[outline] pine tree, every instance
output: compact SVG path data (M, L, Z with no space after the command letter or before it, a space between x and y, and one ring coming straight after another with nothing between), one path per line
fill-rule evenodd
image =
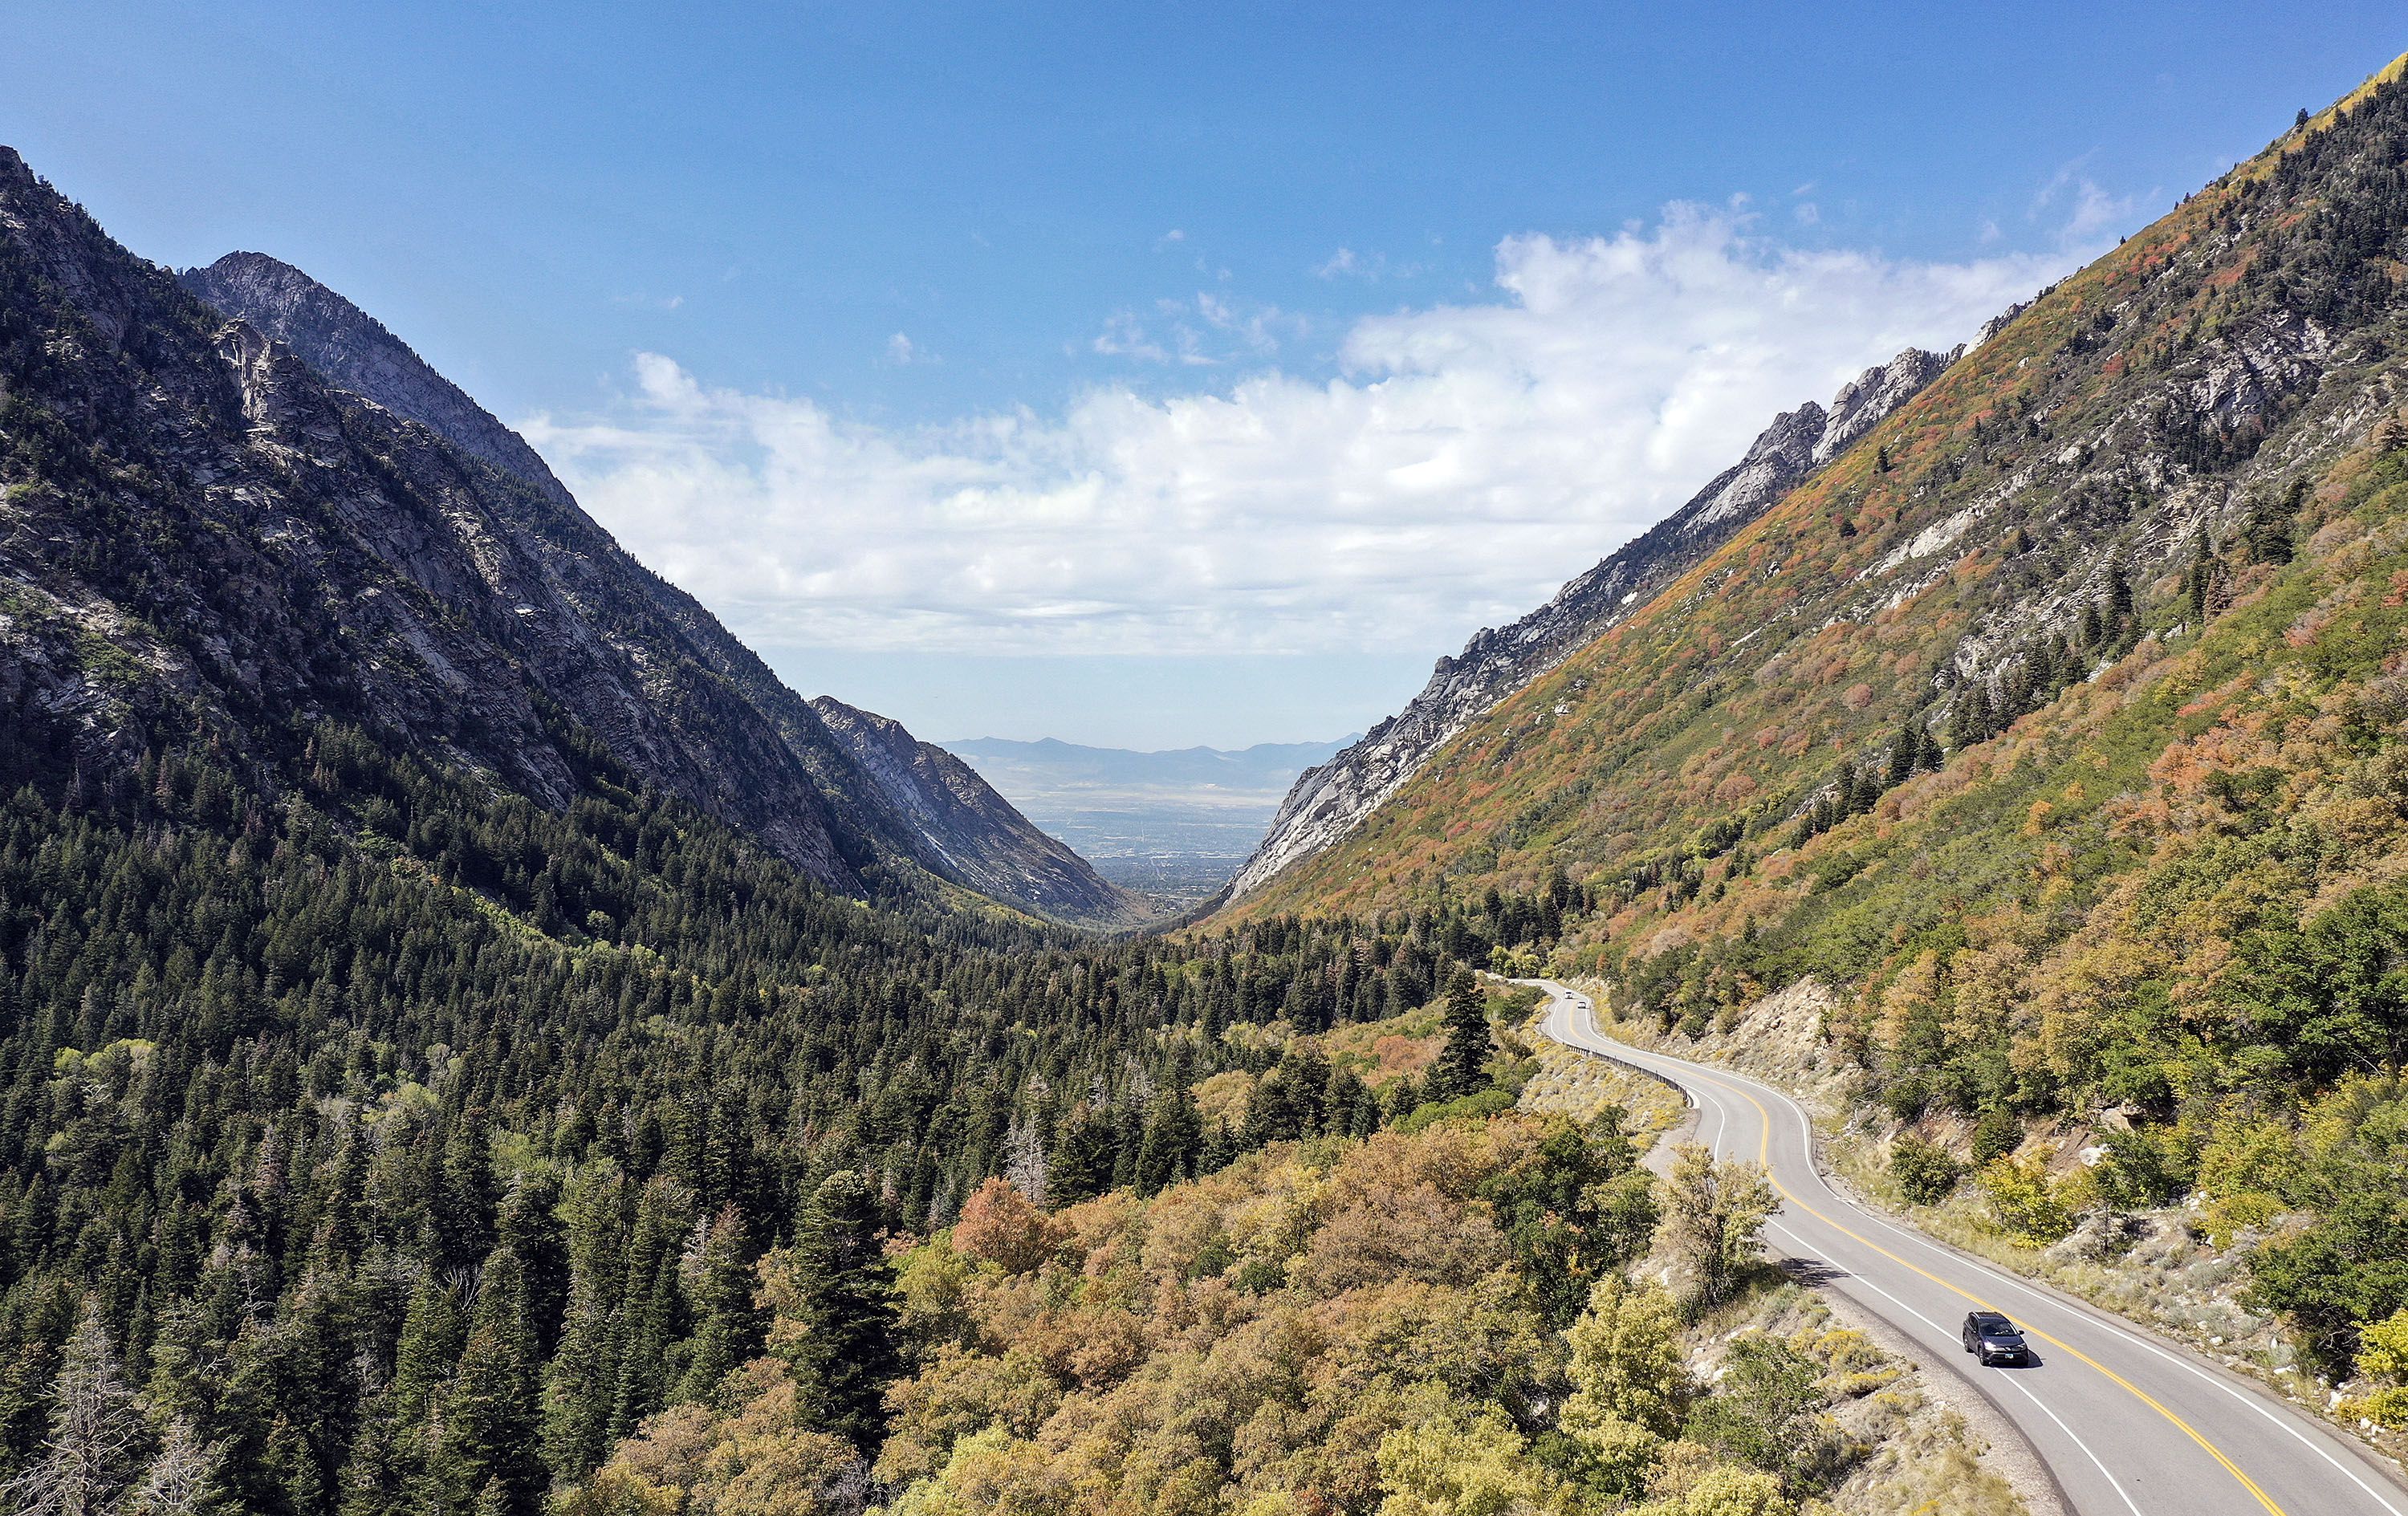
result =
M1916 729L1918 722L1910 717L1900 727L1891 745L1886 763L1885 775L1888 784L1894 786L1902 783L1916 772L1921 755L1921 737Z
M754 1302L752 1257L740 1213L731 1205L724 1209L703 1233L685 1269L690 1280L688 1294L695 1318L686 1369L672 1396L677 1401L710 1403L729 1372L759 1352L763 1328Z
M558 1182L547 1168L519 1174L501 1207L497 1226L498 1244L519 1261L524 1286L526 1316L538 1356L548 1356L558 1344L570 1274L566 1240L557 1213L561 1199Z
M457 1292L429 1270L421 1275L408 1309L396 1352L394 1376L390 1394L397 1437L405 1445L413 1445L430 1423L438 1419L442 1397L464 1346L465 1327L460 1315Z
M665 1404L669 1382L667 1359L680 1335L684 1305L678 1268L677 1240L686 1230L692 1194L666 1175L657 1175L646 1185L638 1205L634 1235L626 1251L626 1272L621 1298L621 1352L608 1441L632 1435L637 1423Z
M791 1261L801 1294L800 1327L786 1351L797 1385L797 1401L805 1424L843 1437L866 1452L874 1451L884 1431L884 1387L901 1372L892 1272L880 1245L882 1220L871 1181L856 1171L839 1170L820 1182L804 1210Z
M619 1290L626 1272L620 1209L622 1183L614 1170L587 1175L578 1184L571 1202L570 1278L559 1347L549 1362L544 1387L543 1439L547 1461L556 1477L580 1480L606 1456L621 1358Z
M1945 753L1938 736L1919 720L1914 723L1920 737L1921 749L1918 757L1918 766L1926 770L1938 771L1945 765Z
M490 1489L499 1489L509 1516L531 1516L539 1504L541 1471L538 1457L537 1375L532 1337L525 1320L525 1293L523 1265L508 1249L496 1249L485 1262L458 1368L447 1403L437 1460L439 1481L460 1504Z
M1074 1204L1101 1194L1110 1182L1115 1147L1110 1123L1094 1110L1082 1109L1061 1124L1047 1173L1049 1198L1056 1204Z
M338 1489L337 1516L383 1516L412 1509L418 1470L413 1460L407 1458L396 1443L390 1394L380 1396L367 1407L344 1463Z
M1484 995L1476 978L1468 970L1458 972L1447 990L1444 1022L1447 1040L1430 1075L1433 1097L1454 1098L1471 1094L1488 1084L1486 1065L1494 1045Z
M1848 787L1847 808L1853 814L1870 813L1877 804L1882 791L1874 766L1869 763L1852 768Z
M1150 1194L1194 1173L1203 1137L1202 1121L1189 1090L1175 1083L1158 1094L1149 1112L1129 1181L1142 1194Z

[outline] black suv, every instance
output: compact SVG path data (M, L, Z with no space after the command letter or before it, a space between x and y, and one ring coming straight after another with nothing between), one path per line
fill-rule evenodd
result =
M1961 1336L1965 1352L1975 1354L1984 1365L2001 1362L2022 1365L2030 1362L2029 1349L2024 1337L2009 1319L1996 1312L1977 1311L1969 1314L1964 1320Z

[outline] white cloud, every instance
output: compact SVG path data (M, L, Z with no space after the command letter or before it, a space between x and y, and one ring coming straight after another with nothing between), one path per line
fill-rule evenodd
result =
M2128 231L2148 220L2148 206L2164 198L2157 193L2114 196L2082 172L2082 159L2065 165L2034 195L2026 216L2031 221L2057 219L2059 224L2057 235L2061 247L2096 246L2119 230Z
M1316 380L1260 366L1200 393L1157 399L1111 385L1080 395L1056 416L1014 409L909 431L853 423L809 400L708 387L666 355L638 356L632 389L603 415L531 421L523 428L594 513L641 558L707 601L755 644L964 652L1209 652L1450 650L1478 624L1510 619L1678 504L1732 459L1776 411L1829 395L1846 378L1910 345L1947 346L2077 261L2062 251L1934 265L1758 241L1734 213L1675 206L1656 224L1595 239L1512 236L1496 250L1495 297L1362 319L1344 335L1336 377ZM1200 295L1149 317L1117 316L1093 350L1157 361L1262 361L1285 318Z

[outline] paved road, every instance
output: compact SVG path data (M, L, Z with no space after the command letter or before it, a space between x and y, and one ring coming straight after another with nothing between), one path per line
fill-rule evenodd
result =
M2408 1516L2408 1494L2384 1475L2362 1447L2171 1343L2046 1288L1975 1261L1840 1196L1815 1169L1807 1113L1771 1086L1729 1070L1641 1051L1601 1035L1587 996L1552 981L1529 980L1552 995L1543 1029L1554 1040L1657 1074L1681 1086L1699 1111L1697 1141L1766 1165L1783 1203L1767 1237L1815 1280L1931 1351L1928 1363L1963 1377L2023 1431L2076 1513L2100 1516ZM1962 1352L1957 1334L1964 1315L1977 1307L2003 1311L2021 1326L2037 1352L2033 1367L1979 1367Z

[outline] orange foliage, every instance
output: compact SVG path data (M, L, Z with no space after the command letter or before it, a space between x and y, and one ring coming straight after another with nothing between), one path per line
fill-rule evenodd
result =
M991 1177L967 1201L953 1234L954 1245L962 1253L997 1266L1008 1273L1021 1273L1036 1268L1052 1250L1054 1239L1048 1220L1009 1180Z

